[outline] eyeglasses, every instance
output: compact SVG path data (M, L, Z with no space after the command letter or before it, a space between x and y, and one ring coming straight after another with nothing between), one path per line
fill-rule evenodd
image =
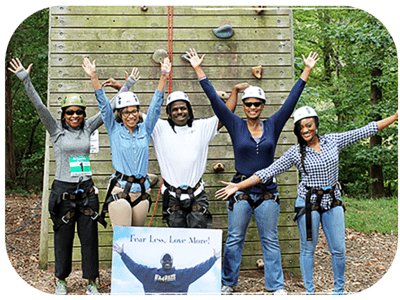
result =
M76 113L78 115L82 115L84 114L84 110L80 109L74 110L70 109L66 111L65 110L65 114L69 115L70 116L74 115Z
M137 115L139 111L138 109L135 109L131 111L122 111L121 113L123 117L128 117L132 114L133 116Z
M253 104L255 107L258 107L262 105L262 102L244 102L243 104L248 107L250 108Z

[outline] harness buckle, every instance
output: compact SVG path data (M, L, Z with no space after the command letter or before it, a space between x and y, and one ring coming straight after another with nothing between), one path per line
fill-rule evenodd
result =
M95 211L94 210L91 216L90 214L90 216L92 220L96 220L99 216L99 214Z
M66 224L68 224L70 220L70 219L67 215L63 215L65 216L61 217L61 220Z
M69 200L69 194L66 192L65 191L62 195L62 200Z

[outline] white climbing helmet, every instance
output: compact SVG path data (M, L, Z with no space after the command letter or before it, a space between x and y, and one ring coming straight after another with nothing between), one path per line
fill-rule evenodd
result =
M117 96L116 104L116 108L119 109L126 107L133 106L139 106L140 104L138 97L132 92L125 92L118 95Z
M265 94L263 90L260 87L256 86L250 86L244 90L242 98L242 101L249 98L255 98L259 99L263 102L265 103L266 101Z
M295 124L296 122L305 118L317 117L318 119L318 116L316 112L312 107L308 106L302 106L294 112L294 118L293 123Z
M167 99L166 106L167 106L173 102L178 101L185 101L189 103L190 105L190 101L189 98L186 93L185 93L181 91L175 91L170 94Z

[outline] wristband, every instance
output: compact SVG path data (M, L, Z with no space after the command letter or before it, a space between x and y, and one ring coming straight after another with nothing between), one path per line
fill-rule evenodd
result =
M253 180L254 184L257 184L253 176L251 176L252 180Z
M208 76L204 75L198 78L199 81L207 77Z
M161 71L162 74L169 73L171 72L168 71Z

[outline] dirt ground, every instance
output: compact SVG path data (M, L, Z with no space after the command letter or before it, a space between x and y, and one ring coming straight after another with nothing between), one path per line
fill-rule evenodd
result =
M8 235L7 234L20 228L31 218L41 198L33 194L28 197L17 195L6 195L5 210L5 237L7 252L11 264L22 279L32 286L41 291L53 294L55 288L53 272L41 270L38 267L40 234L40 223L41 209L27 226L22 230L14 234ZM396 253L398 236L394 235L373 233L367 234L358 232L351 229L346 229L346 262L345 293L355 293L365 290L378 282L390 267ZM317 293L330 293L333 289L333 275L329 250L324 235L320 231L320 237L315 256L314 283ZM233 290L237 293L254 294L265 293L263 271L241 272L238 286ZM82 272L78 269L72 272L68 279L68 294L83 294L86 290L86 282L81 278ZM304 286L301 278L291 278L285 275L285 288L289 294L301 294L305 292ZM111 269L100 269L100 293L110 294Z

